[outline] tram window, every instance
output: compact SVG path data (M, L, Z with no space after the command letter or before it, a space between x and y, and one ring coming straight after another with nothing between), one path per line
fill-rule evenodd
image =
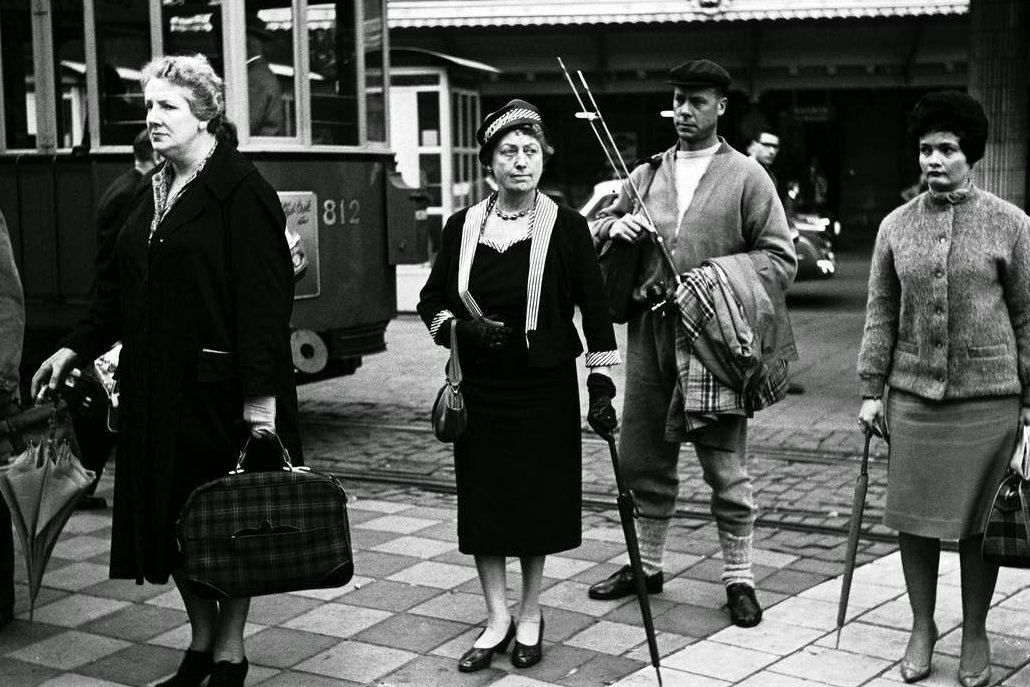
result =
M217 73L224 78L225 74L223 56L221 6L220 0L162 0L162 23L163 51L166 55L189 54L199 53L205 55Z
M309 2L307 28L309 37L310 101L313 143L329 145L359 145L358 96L358 84L354 0L337 0L330 3Z
M440 127L440 112L439 91L420 91L417 95L417 110L419 134L419 145L433 147L442 145Z
M4 12L0 27L0 62L3 68L3 110L6 147L10 149L21 149L36 148L35 95L34 91L35 77L34 69L30 6L32 0L11 0L4 4Z
M131 145L136 135L146 126L142 93L139 81L139 70L151 57L151 48L149 14L149 0L94 0L100 113L100 138L103 145Z
M83 5L79 0L58 0L52 4L54 58L57 75L56 131L58 147L67 148L80 145L86 140L87 112L85 49L85 31Z
M270 4L267 0L245 0L246 22L247 72L250 136L291 137L296 136L296 116L294 42L291 0L276 0Z
M384 79L383 25L382 0L364 0L364 15L363 20L365 60L365 86L367 135L368 141L385 142L386 136Z

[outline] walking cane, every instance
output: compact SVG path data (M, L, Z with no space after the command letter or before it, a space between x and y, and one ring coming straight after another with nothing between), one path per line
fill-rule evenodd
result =
M633 199L634 211L642 213L648 224L646 233L655 246L673 277L676 287L682 283L682 279L666 246L664 239L657 231L656 226L638 188L631 178L629 170L620 152L610 129L600 110L599 106L582 72L577 69L577 75L593 109L588 109L561 57L557 60L570 87L580 107L575 116L588 121L608 161L612 166L617 178L628 188ZM601 135L602 130L606 136Z
M608 444L618 493L617 506L629 556L631 569L634 576L636 592L646 636L651 663L656 673L659 687L663 684L660 669L660 656L657 645L656 636L643 569L635 525L637 510L632 492L626 487L622 476L614 434L610 434L605 437Z

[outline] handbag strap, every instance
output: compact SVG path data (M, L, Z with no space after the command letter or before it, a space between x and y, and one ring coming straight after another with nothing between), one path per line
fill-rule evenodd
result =
M450 319L450 358L446 372L447 382L455 389L459 387L462 381L462 372L459 358L457 336L456 330L457 326L457 318Z
M274 438L281 451L281 458L283 462L282 470L291 472L298 471L308 471L307 468L293 465L288 451L277 434L272 433L270 437ZM247 457L247 453L252 437L249 433L244 445L240 451L236 466L229 474L233 475L245 472L243 464Z

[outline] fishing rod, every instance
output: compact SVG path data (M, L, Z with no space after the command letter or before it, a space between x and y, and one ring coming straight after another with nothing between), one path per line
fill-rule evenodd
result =
M619 180L625 184L630 191L635 209L642 213L648 224L646 231L672 275L677 287L682 283L682 279L667 248L663 237L658 233L654 222L639 190L633 180L621 152L582 71L577 69L577 74L584 90L591 103L592 109L588 111L586 104L560 56L558 62L580 107L580 112L576 113L576 118L587 119L605 155ZM608 139L607 144L601 134L602 130Z

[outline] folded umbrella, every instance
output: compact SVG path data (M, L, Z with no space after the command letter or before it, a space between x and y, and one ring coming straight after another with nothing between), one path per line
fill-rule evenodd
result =
M875 434L887 440L887 435L885 427L875 425L866 428L863 455L859 474L856 480L850 525L836 624L836 646L839 647L840 635L846 619L850 593L857 556L857 548L863 520L868 484L868 472L869 450L872 437Z
M663 686L660 669L660 657L657 646L655 629L653 621L635 526L636 506L631 491L625 486L621 472L614 435L604 437L608 443L618 492L617 504L635 583L637 597L641 612L651 663L656 673L659 687Z
M94 473L84 469L66 441L55 442L56 413L51 413L49 437L40 444L32 444L0 470L0 493L8 505L26 560L30 598L30 621L33 617L35 603L45 569L61 531L74 510L75 505L93 481Z

